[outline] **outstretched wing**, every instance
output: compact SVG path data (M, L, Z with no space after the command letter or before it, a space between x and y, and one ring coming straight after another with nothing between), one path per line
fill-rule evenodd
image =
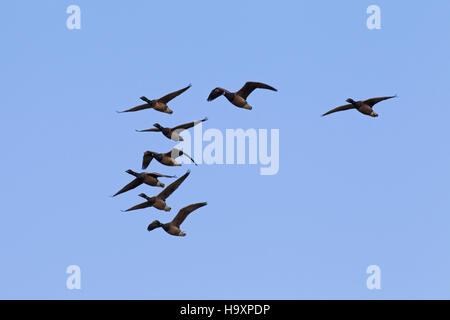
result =
M152 206L152 204L148 201L142 203L132 207L124 211L125 212L127 212L135 210L142 209Z
M171 176L158 173L153 172L151 173L147 173L145 174L151 176L155 178L162 177L170 178L174 178L177 176Z
M162 226L161 222L160 222L157 220L154 221L148 225L147 230L150 231L151 231L157 228Z
M142 180L137 178L135 179L125 186L119 191L115 194L112 196L114 197L120 194L133 189L137 187L142 184Z
M197 163L185 152L176 148L173 148L173 149L165 154L165 155L174 159L175 159L183 155L185 155L187 157L197 166Z
M173 130L188 129L200 123L208 120L208 118L206 116L204 119L197 121L187 123L179 125L171 129Z
M189 214L197 209L206 205L207 205L207 202L201 202L203 203L198 203L189 205L181 209L172 221L171 224L175 225L176 227L180 227L180 226Z
M151 152L145 152L143 158L142 169L146 169L149 165L152 160L153 160L154 156L155 155Z
M262 89L266 89L274 91L277 91L277 89L273 88L273 87L263 83L257 82L247 82L236 94L240 96L245 99L256 89L258 88Z
M172 183L161 192L157 197L158 197L164 200L168 198L181 184L187 177L190 173L190 170L188 170L184 175Z
M147 109L152 108L151 104L145 103L129 109L128 110L120 111L116 111L119 113L131 112Z
M347 105L340 106L329 111L321 115L324 116L325 116L332 113L341 111L348 110L353 108L355 107L351 104L347 104Z
M385 97L381 97L368 99L363 102L371 107L372 107L376 104L382 101L393 98L398 97L396 96L387 96Z
M162 131L158 128L150 128L152 129L138 130L135 131L139 132L157 132Z
M188 85L188 86L184 88L174 92L168 94L158 99L158 101L163 102L161 103L166 103L166 104L173 99L181 94L187 90L191 87L191 84Z
M218 87L217 87L211 91L207 99L207 101L211 101L217 98L227 92L230 92L225 89Z

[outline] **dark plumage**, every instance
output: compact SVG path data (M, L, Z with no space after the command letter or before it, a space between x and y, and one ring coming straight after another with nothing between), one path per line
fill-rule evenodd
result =
M204 119L179 125L175 127L171 128L162 127L159 123L156 123L152 126L156 127L154 128L143 130L137 130L135 131L142 132L162 132L163 135L172 140L177 141L184 141L182 137L180 135L181 132L209 119L205 117Z
M154 173L149 173L145 172L137 173L132 170L127 170L126 173L128 173L136 177L135 178L135 179L125 186L115 194L112 196L114 197L122 193L126 192L135 188L141 185L142 184L146 184L150 186L156 186L164 188L162 187L166 186L157 179L160 177L174 178L177 176L162 175L164 174Z
M206 202L192 204L181 209L173 220L169 223L163 224L157 220L153 221L146 230L151 231L157 228L161 227L169 234L175 236L186 236L186 233L180 230L180 226L189 214L195 210L208 204Z
M178 149L175 148L170 151L162 154L151 151L145 151L144 153L142 165L142 169L146 169L152 160L155 159L162 164L166 165L167 166L181 166L181 164L175 161L175 159L183 155L184 155L190 159L195 165L197 165L193 159L186 153Z
M118 111L118 113L129 112L139 111L141 110L153 108L155 110L165 113L171 114L174 112L168 107L167 103L190 88L192 86L190 85L186 87L177 91L170 93L158 99L152 100L149 99L144 96L143 96L139 98L147 103L145 103L137 106L127 110L122 111Z
M154 207L160 210L169 211L172 209L166 205L166 200L181 184L187 177L190 173L189 169L183 176L179 178L168 186L162 192L156 196L152 197L148 197L147 195L143 193L139 194L139 196L147 200L144 202L128 209L123 212L125 212L152 207Z
M325 116L332 113L351 109L355 109L364 114L373 117L378 117L378 114L373 111L373 106L381 101L397 97L398 96L386 96L388 97L383 97L373 98L362 101L354 101L354 100L350 98L346 100L349 104L337 107L323 114L322 116Z
M252 108L246 100L249 95L257 88L264 89L272 90L273 92L278 90L266 84L258 82L247 82L239 91L235 92L231 92L225 89L218 87L212 90L210 94L206 100L211 101L222 95L223 95L234 105L240 108L245 108L243 109L251 110Z

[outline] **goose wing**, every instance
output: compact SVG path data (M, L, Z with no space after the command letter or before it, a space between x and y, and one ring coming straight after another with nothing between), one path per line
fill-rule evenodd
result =
M165 155L174 159L175 159L183 155L185 155L187 157L197 166L197 164L192 158L192 157L185 152L176 148L173 148L173 149L165 154Z
M247 82L236 94L240 96L245 99L256 89L258 88L262 89L266 89L274 91L276 91L278 90L269 85L259 82Z
M196 125L209 119L205 117L204 119L197 121L195 121L179 125L171 129L173 130L188 129L195 126Z
M229 92L228 90L218 87L217 87L211 91L207 99L207 101L211 101L222 95L227 92Z
M142 165L142 169L146 169L155 156L155 153L150 151L147 151L144 153Z
M329 114L337 112L347 110L352 109L355 107L351 104L347 104L347 105L340 106L333 109L321 115L324 116L329 115Z
M164 200L168 198L181 184L187 177L190 173L190 170L188 170L183 176L179 178L164 189L157 197L158 197Z
M127 212L135 210L142 209L152 206L152 204L148 201L144 201L146 202L141 203L126 210L123 212Z
M389 99L397 97L395 96L387 96L385 97L380 97L368 99L363 102L371 107L372 107L376 104L380 102Z
M139 132L157 132L162 131L158 128L150 128L152 129L138 130L135 131Z
M194 211L203 206L207 205L207 202L201 202L203 203L198 203L189 205L185 207L180 210L172 221L171 224L172 224L177 227L181 227L180 226L184 221L189 214Z
M156 178L163 177L170 178L174 178L177 177L173 175L173 176L166 175L154 172L150 173L147 173L145 174Z
M132 108L122 111L117 111L117 113L119 113L132 112L142 110L151 108L151 105L147 103L143 104L142 104Z
M159 101L166 104L173 99L181 94L187 90L191 87L191 84L188 85L188 86L184 88L170 93L158 99L158 101Z
M136 178L125 186L115 194L112 196L114 197L122 193L126 192L135 188L142 184L142 180L137 178Z

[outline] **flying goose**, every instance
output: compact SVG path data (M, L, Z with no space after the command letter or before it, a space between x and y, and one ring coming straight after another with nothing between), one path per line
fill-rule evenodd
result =
M337 107L323 114L322 116L325 116L332 113L351 109L355 109L364 114L373 117L378 117L378 114L373 111L373 109L374 105L384 100L385 100L397 97L396 95L392 96L373 98L362 101L354 101L353 99L349 98L346 100L349 104Z
M172 209L166 205L166 200L181 184L187 177L190 173L189 169L184 175L172 183L160 193L156 196L152 197L148 197L147 195L143 193L139 194L140 198L141 197L147 200L142 203L128 209L122 212L127 212L135 210L142 209L150 207L154 207L160 210L169 211Z
M143 130L135 130L138 132L162 132L163 135L172 140L177 141L184 141L182 137L180 135L181 132L194 126L200 123L208 120L207 116L204 119L179 125L175 127L171 128L162 127L159 123L156 123L152 126L156 127L154 128Z
M168 94L163 97L159 98L160 99L151 100L144 96L140 97L145 103L124 111L117 111L118 113L131 112L143 110L152 108L158 111L165 113L172 114L173 112L167 105L167 103L190 88L192 84L190 84L184 88L174 92Z
M175 159L183 155L187 156L197 167L197 165L193 159L186 153L176 148L174 148L170 151L162 154L151 151L145 151L144 154L143 158L142 169L146 169L152 160L155 159L162 164L166 165L167 166L181 166L181 164L175 161Z
M122 193L126 192L135 188L141 185L142 184L146 184L150 186L155 186L164 188L165 185L158 180L159 177L174 178L176 178L176 176L170 176L152 172L152 173L143 172L139 173L135 172L134 171L129 169L130 170L124 171L136 177L135 178L134 180L133 180L125 186L115 194L112 196L114 197Z
M222 95L223 95L234 105L240 108L245 108L243 109L251 110L252 108L246 100L249 95L257 88L266 89L274 91L278 90L266 84L258 82L247 82L240 90L234 93L222 88L218 87L212 90L210 94L207 99L207 101L211 101Z
M179 236L183 237L187 234L180 230L180 226L189 214L195 210L208 204L207 202L203 202L189 205L181 209L172 221L168 223L163 224L157 220L153 221L148 227L147 230L150 231L160 227L164 229L168 234L175 236Z

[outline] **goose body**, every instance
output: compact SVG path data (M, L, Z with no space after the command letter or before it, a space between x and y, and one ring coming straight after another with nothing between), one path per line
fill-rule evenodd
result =
M170 93L158 99L151 100L144 96L140 97L145 103L129 109L122 111L118 111L118 113L133 112L148 109L153 109L157 111L169 114L173 114L173 110L171 110L167 104L172 100L187 90L192 86L188 84L188 86L184 88Z
M247 82L239 91L235 92L231 92L221 87L217 87L213 89L207 99L209 101L211 101L222 95L226 97L229 102L237 107L249 110L251 110L253 106L250 106L246 100L251 93L257 88L270 90L277 91L274 87L268 85L260 82Z
M131 170L127 170L126 172L132 175L136 178L133 180L125 186L115 194L112 196L114 197L122 193L126 192L135 188L141 185L141 184L145 184L151 186L162 187L166 186L157 179L160 177L174 178L176 176L173 176L165 175L153 172L151 173L144 172L138 173Z
M378 115L373 109L374 105L382 101L389 99L395 98L397 96L388 96L384 97L380 97L359 101L355 101L349 97L346 101L350 103L349 104L337 107L323 114L322 117L336 112L354 109L358 110L361 113L373 117L378 117Z
M192 204L185 207L180 210L172 221L168 223L162 223L157 220L153 221L148 227L147 230L150 231L160 227L166 232L171 235L175 236L179 236L181 237L186 236L186 233L181 230L180 226L184 221L189 214L194 211L201 207L208 205L205 201L201 203Z
M127 212L146 208L150 207L154 207L159 210L170 211L171 209L166 203L166 199L178 188L187 177L190 173L189 169L184 175L172 183L161 192L157 196L149 197L144 193L139 194L140 198L141 197L147 200L124 211Z
M208 120L208 118L204 118L204 119L197 121L187 123L171 128L161 126L158 122L153 125L155 128L148 129L144 130L136 130L139 132L160 132L166 137L174 141L184 141L180 134L181 132L194 126L200 123Z
M162 164L166 165L167 166L180 166L182 165L175 160L175 159L183 155L184 155L190 159L195 165L197 165L193 159L186 153L178 149L175 148L170 151L166 153L157 153L152 151L148 151L144 152L143 160L142 165L142 169L146 169L153 159L155 159Z

